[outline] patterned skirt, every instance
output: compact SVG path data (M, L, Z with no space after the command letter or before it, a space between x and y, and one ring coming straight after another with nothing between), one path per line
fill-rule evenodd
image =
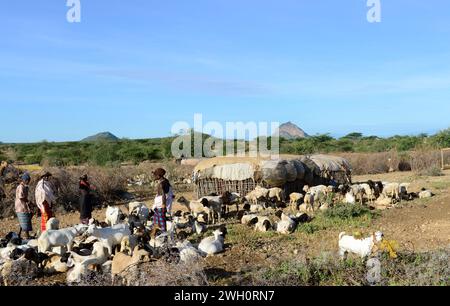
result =
M158 226L161 230L162 232L166 232L166 213L165 209L155 209L155 213L153 218L154 226Z
M46 223L47 223L49 219L53 217L53 214L50 208L50 207L46 201L45 200L43 204L44 207L45 208L41 210L41 232L45 232L46 230Z
M33 230L32 227L32 214L30 213L17 213L17 215L21 229L26 232L30 232Z

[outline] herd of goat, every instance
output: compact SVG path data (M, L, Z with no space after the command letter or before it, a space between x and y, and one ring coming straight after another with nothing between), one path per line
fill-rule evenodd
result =
M85 276L94 271L111 274L113 284L118 279L126 284L130 284L132 275L136 273L139 263L154 261L170 258L171 262L182 262L188 264L224 251L227 227L221 222L232 214L231 208L235 207L235 215L241 224L253 227L255 231L264 232L273 230L281 234L292 234L299 224L310 221L317 211L324 211L340 203L378 205L390 205L398 201L433 197L433 192L424 189L418 193L409 192L409 184L368 181L360 184L333 186L305 186L302 193L293 193L287 196L281 188L266 189L259 186L244 197L236 193L226 192L221 195L213 194L194 201L189 201L183 197L178 198L178 203L186 207L188 212L178 211L168 218L166 233L153 225L152 219L154 212L143 203L133 202L129 204L127 216L119 207L107 207L105 221L101 223L92 219L88 225L79 224L72 227L60 229L59 221L53 218L48 221L47 230L36 239L24 240L14 233L10 233L0 241L0 278L6 286L16 266L34 264L38 272L46 274L67 273L67 284L79 283ZM359 239L340 233L339 238L339 248L341 256L348 252L366 256L373 245L382 239L382 233L378 232L366 239ZM192 244L188 239L192 234L203 238L211 224L217 225L212 235L202 239L199 244Z

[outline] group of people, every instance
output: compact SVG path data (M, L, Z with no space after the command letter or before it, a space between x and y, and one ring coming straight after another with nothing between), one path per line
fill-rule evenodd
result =
M31 238L29 233L33 231L32 223L33 211L29 196L29 185L31 181L31 177L27 172L21 176L19 185L16 190L15 210L19 221L19 237L23 232L26 239ZM46 231L46 225L49 219L54 217L53 207L55 203L56 199L52 185L49 180L53 175L46 171L41 177L35 188L35 203L41 215L41 223L40 228L42 232ZM80 219L83 224L87 224L92 216L92 203L90 195L91 190L96 189L89 183L87 175L83 175L80 179L79 185L80 193Z
M171 184L165 176L167 172L163 169L159 168L152 172L155 181L157 182L155 192L156 194L153 207L155 213L153 219L154 224L164 232L166 231L167 218L171 211L174 198L175 198ZM19 185L16 190L15 210L18 218L20 227L19 232L19 237L23 232L26 239L31 238L29 233L33 231L32 224L33 212L29 198L29 185L31 181L31 177L27 172L21 176ZM49 180L53 175L46 171L41 177L35 189L35 204L40 211L41 219L41 232L46 231L46 225L49 219L54 217L53 207L56 200L52 185ZM93 207L92 202L91 191L96 189L95 186L91 185L87 175L83 175L80 179L79 184L80 195L79 202L80 220L82 224L88 224L92 216Z

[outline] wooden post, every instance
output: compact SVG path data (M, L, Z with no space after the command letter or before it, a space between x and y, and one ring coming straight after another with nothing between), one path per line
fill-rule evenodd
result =
M444 157L444 149L442 149L441 152L442 168L442 170L445 170Z

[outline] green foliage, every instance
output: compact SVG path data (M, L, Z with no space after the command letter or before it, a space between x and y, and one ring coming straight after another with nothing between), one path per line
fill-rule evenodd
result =
M336 205L332 208L326 211L325 211L324 215L329 218L350 219L360 217L366 215L370 215L373 213L365 206L364 206L356 204L339 204L337 205Z
M143 161L167 159L173 158L171 151L173 137L163 138L131 140L125 139L114 141L80 142L53 143L47 141L31 144L0 144L0 154L8 149L14 151L18 161L30 164L45 164L51 166L65 166L85 164L104 165L115 163L130 162L137 164ZM327 134L319 135L301 139L289 140L280 138L280 149L282 154L302 154L348 152L363 153L386 152L395 150L401 153L410 151L420 147L426 147L436 149L450 146L450 128L431 136L421 134L417 136L395 136L387 138L380 138L376 136L368 136L355 132L338 139L334 138ZM194 137L190 137L192 150L192 155L194 148ZM207 139L208 135L201 134L203 141ZM269 148L272 140L270 136L268 142ZM248 141L245 148L249 148Z

